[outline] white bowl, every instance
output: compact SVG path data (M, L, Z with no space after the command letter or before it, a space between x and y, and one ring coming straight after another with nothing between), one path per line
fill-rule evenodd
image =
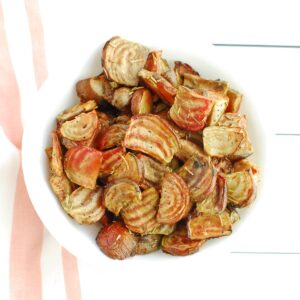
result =
M33 104L34 113L27 117L25 127L23 141L23 167L26 184L30 198L37 213L47 229L57 239L59 243L76 256L93 264L101 263L102 267L111 265L113 261L105 256L98 248L95 242L95 238L99 229L100 225L79 225L64 212L52 191L48 182L48 164L44 149L51 144L50 133L55 126L55 118L62 111L78 102L75 90L75 85L78 80L100 74L100 60L101 46L93 48L91 53L73 52L66 60L66 64L54 74L51 74L40 90ZM201 46L201 51L197 49L181 50L179 45L176 50L164 49L164 55L169 61L178 60L189 63L204 76L213 79L219 78L229 82L231 86L244 94L245 100L241 110L247 114L249 122L249 135L254 145L255 153L251 159L262 167L264 151L264 139L260 124L255 113L255 102L247 96L247 87L243 87L238 81L234 79L234 74L229 75L222 65L222 58L213 47ZM230 239L225 237L210 241L204 245L200 252L185 259L194 261L209 253L225 254L230 250ZM150 262L154 260L171 260L176 264L176 258L160 252L144 256L134 257L126 261L131 264L133 260ZM255 210L255 205L242 212L242 223L247 215ZM156 49L163 49L162 44ZM236 224L233 232L233 236L235 228L241 224Z

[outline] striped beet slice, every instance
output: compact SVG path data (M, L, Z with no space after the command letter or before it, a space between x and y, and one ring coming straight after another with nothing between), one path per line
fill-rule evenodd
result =
M121 160L120 162L112 174L108 177L108 182L113 182L119 179L121 179L126 178L131 180L138 184L142 184L144 177L144 170L142 162L139 161L136 156L132 153L128 152L125 156L121 155Z
M189 204L190 199L189 196L189 191L187 185L181 177L174 173L166 173L162 181L162 188L160 201L157 216L157 222L164 224L173 224L177 222L185 215L186 209Z
M100 171L99 176L104 176L109 175L114 172L114 171L122 161L122 157L125 153L125 149L122 147L118 147L102 152L103 154L103 158L101 167Z
M181 128L194 132L201 130L205 126L207 118L211 111L213 105L213 101L195 91L183 86L179 86L175 99L175 101L170 110L170 116L173 121Z
M131 231L141 234L145 234L153 228L156 223L156 218L155 218L157 211L157 207L159 199L159 195L155 188L149 188L142 193L142 201L138 202L139 201L129 203L126 207L123 208L121 214L125 224Z
M178 170L177 174L185 181L190 191L190 196L192 201L200 201L202 200L213 191L216 181L216 172L210 163L208 159L203 156L204 155L200 156L196 154L189 158L182 167Z
M104 130L100 135L98 139L97 148L101 150L109 149L110 148L121 145L125 136L126 131L129 127L125 124L113 124Z
M179 149L179 145L178 140L175 134L166 121L156 115L150 114L143 114L132 117L131 122L125 136L124 145L125 147L133 150L142 152L158 160L163 163L169 163L172 159L174 155Z
M64 200L61 204L65 211L80 224L91 224L95 223L101 219L105 212L105 208L103 204L103 189L97 185L94 190L80 187L73 191L71 195Z
M102 153L93 148L84 146L79 146L69 149L67 152L64 159L64 168L67 176L72 182L77 184L86 188L94 189L96 185L96 180L98 176L101 167L102 157Z
M142 194L138 185L132 181L127 179L121 179L111 184L106 186L104 194L104 203L106 208L117 216L119 215L122 209L131 203L140 203L142 198Z

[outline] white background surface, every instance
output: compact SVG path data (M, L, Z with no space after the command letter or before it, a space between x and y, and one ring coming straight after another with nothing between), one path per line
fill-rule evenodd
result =
M300 136L278 136L274 133L300 133L299 111L300 107L299 85L300 49L270 48L223 48L217 48L226 59L230 72L251 92L251 97L256 99L256 108L267 134L266 170L263 194L255 205L255 210L230 238L233 246L226 255L200 257L196 260L181 258L145 264L114 264L110 271L78 261L83 299L99 299L109 297L113 299L151 299L155 298L182 299L194 298L218 299L299 299L300 241L299 233L300 223L299 213L300 205L299 192ZM49 74L54 74L64 68L70 51L87 51L97 41L101 44L114 34L146 44L149 38L157 37L157 44L170 48L178 38L189 49L203 44L228 43L300 45L299 27L300 23L297 1L126 1L39 1L43 21ZM20 19L6 17L6 29L16 34L9 34L9 42L13 62L18 78L22 78L21 94L26 100L23 110L23 119L35 112L32 107L34 87L33 76L27 76L34 71L31 66L22 64L23 58L31 55L30 45L24 42L24 36L28 35L28 28L23 25L23 12L17 1L5 0L2 4L7 17L10 10L15 9L20 13ZM15 183L16 172L13 161L10 168L6 162L18 159L17 153L0 133L1 155L0 190L2 199L12 197L8 189L10 177ZM61 273L44 264L47 275L43 282L45 299L61 298ZM59 264L59 257L56 253L59 246L51 239L44 244L43 260ZM4 217L9 222L11 209L1 201L1 211L7 211ZM234 254L230 252L267 252L276 254L254 253Z

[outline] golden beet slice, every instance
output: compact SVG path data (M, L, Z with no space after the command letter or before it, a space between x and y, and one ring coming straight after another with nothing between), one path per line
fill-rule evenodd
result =
M239 110L241 103L243 99L243 95L233 89L228 89L227 93L226 94L229 99L229 103L227 107L226 112L237 113Z
M66 212L80 224L91 224L95 223L101 219L105 212L105 208L103 204L103 189L97 185L94 190L80 187L73 191L71 195L62 202L62 206Z
M155 217L157 212L157 208L159 199L159 194L154 188L150 188L145 190L142 194L142 201L134 201L130 202L127 206L122 209L121 214L125 224L130 230L136 233L143 234L147 234L153 228L156 223L156 219Z
M152 109L153 101L153 97L151 93L148 89L144 88L140 88L140 89L135 90L132 95L131 102L131 111L133 115L143 114L147 113L151 113Z
M236 172L230 174L226 174L225 177L228 189L228 202L234 206L240 208L248 206L255 200L256 196L256 187L251 170L244 171Z
M122 260L131 256L133 253L137 245L137 238L124 226L122 222L118 221L119 222L114 222L108 225L103 227L98 234L96 240L97 244L104 254L108 256L113 259L117 259Z
M236 128L223 127L215 126L206 127L203 131L203 138L204 148L205 152L211 156L222 157L232 155L238 148L245 136L245 132L242 131L242 129Z
M196 206L196 210L198 213L202 213L211 214L221 213L226 209L227 203L227 185L225 179L220 175L218 175L217 178L215 187L212 193L209 195L203 200L201 202L197 202Z
M144 66L146 62L147 58L149 52L147 48L137 43L132 42L126 40L119 37L114 37L105 43L102 53L102 65L105 73L108 79L112 80L120 84L128 86L138 86L138 73Z
M96 111L94 109L94 111L86 113L82 113L77 116L72 120L64 122L61 126L60 129L60 134L65 138L69 139L73 141L80 141L89 139L93 136L99 125L98 123L98 119Z
M232 226L233 222L230 215L229 211L225 211L220 214L200 214L199 216L195 216L190 218L187 223L188 235L190 239L195 240L201 240L210 238L214 238L230 234L232 230Z
M134 252L135 255L142 255L154 252L155 251L159 250L162 237L162 235L156 234L148 234L150 235L145 235L141 236L138 238L138 242Z
M57 116L57 121L60 123L62 123L71 119L84 112L88 112L94 110L96 107L97 109L97 104L94 100L90 100L84 103L77 104L66 110Z
M118 166L122 161L122 156L126 155L125 154L125 149L122 147L118 147L102 152L102 156L103 158L100 170L99 176L101 177L109 175L113 173Z
M137 158L133 153L128 152L125 156L121 155L121 159L122 159L114 171L108 179L108 182L112 182L116 180L126 178L131 180L138 184L141 184L144 178L144 170L143 165Z
M180 139L179 142L179 150L175 155L176 157L185 162L186 161L194 155L203 156L205 156L204 152L199 145L196 144L188 140L184 139Z
M89 189L94 189L96 185L96 181L101 167L102 157L102 153L93 148L89 147L81 146L80 146L69 149L67 152L64 159L64 168L68 178L74 183Z
M97 148L101 150L103 150L122 145L126 132L128 128L128 125L122 124L113 124L103 131L100 135L97 142Z
M170 110L170 116L173 121L181 128L191 131L196 132L200 130L205 126L206 120L211 111L213 104L211 100L195 91L190 89L183 86L179 86L175 99L175 101Z
M153 159L147 156L142 154L138 154L137 157L139 161L143 164L144 174L144 179L154 184L158 184L162 181L161 180L165 173L170 172L171 172L171 168L168 167L159 163Z
M126 179L122 179L106 186L104 193L104 203L106 208L117 216L119 215L122 209L131 203L141 203L142 195L139 186L134 182L130 180Z
M150 114L144 114L142 115L137 115L132 117L131 122L125 136L124 145L125 147L133 150L142 152L158 160L163 163L169 163L172 159L174 155L179 149L178 139L166 121L156 115Z
M163 251L172 255L179 256L184 256L192 254L198 251L200 247L204 244L205 240L206 239L198 240L193 240L188 237L187 230L185 225L179 225L173 233L167 236L164 236L161 243L161 247Z
M187 207L190 201L189 196L189 192L188 188L186 184L181 177L174 173L166 173L163 178L162 183L161 197L160 200L157 216L156 218L159 223L166 224L174 224L180 220L184 215Z
M93 99L99 103L103 100L111 101L113 94L114 88L116 88L117 84L108 81L105 75L104 74L95 77L82 80L78 81L76 85L76 91L78 96L81 100L81 102L85 102Z
M175 86L170 82L162 76L160 74L143 69L138 73L139 77L146 86L152 91L159 96L159 98L169 105L173 105L175 97L177 90Z
M212 192L215 186L216 178L216 172L210 163L208 159L203 156L194 155L188 159L183 166L179 169L177 173L186 183L189 189L190 193L191 200L196 201L200 201L204 199L208 195Z
M221 81L217 80L209 80L199 76L193 74L185 73L184 76L184 80L183 85L189 88L193 89L197 89L211 91L220 93L225 95L227 93L228 89L228 83L226 82Z
M211 159L211 163L216 170L220 173L224 173L226 174L231 173L233 169L233 165L231 161L227 158L220 158L214 157L212 158Z

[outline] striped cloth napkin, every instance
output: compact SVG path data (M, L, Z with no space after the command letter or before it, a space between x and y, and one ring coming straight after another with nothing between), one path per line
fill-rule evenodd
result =
M64 285L61 285L61 289L65 289L67 299L81 299L80 284L76 258L61 247L60 255L61 266L53 265L53 260L50 256L43 259L43 252L47 251L45 244L50 248L56 242L45 229L32 206L25 187L21 161L22 135L23 131L21 107L25 105L26 99L21 95L19 86L21 78L17 78L14 65L11 58L11 52L23 50L14 48L8 42L8 34L5 23L10 21L12 11L9 11L10 17L6 16L0 0L0 157L0 167L1 171L0 180L0 243L1 247L0 270L0 299L29 300L42 299L44 284L48 277L48 272L56 272L60 269L62 274L56 274L56 278L64 277ZM25 0L24 16L27 20L30 34L32 49L32 59L24 62L24 66L32 63L36 85L35 89L38 90L47 77L47 62L45 54L45 50L43 29L37 0ZM57 289L59 284L54 285Z

